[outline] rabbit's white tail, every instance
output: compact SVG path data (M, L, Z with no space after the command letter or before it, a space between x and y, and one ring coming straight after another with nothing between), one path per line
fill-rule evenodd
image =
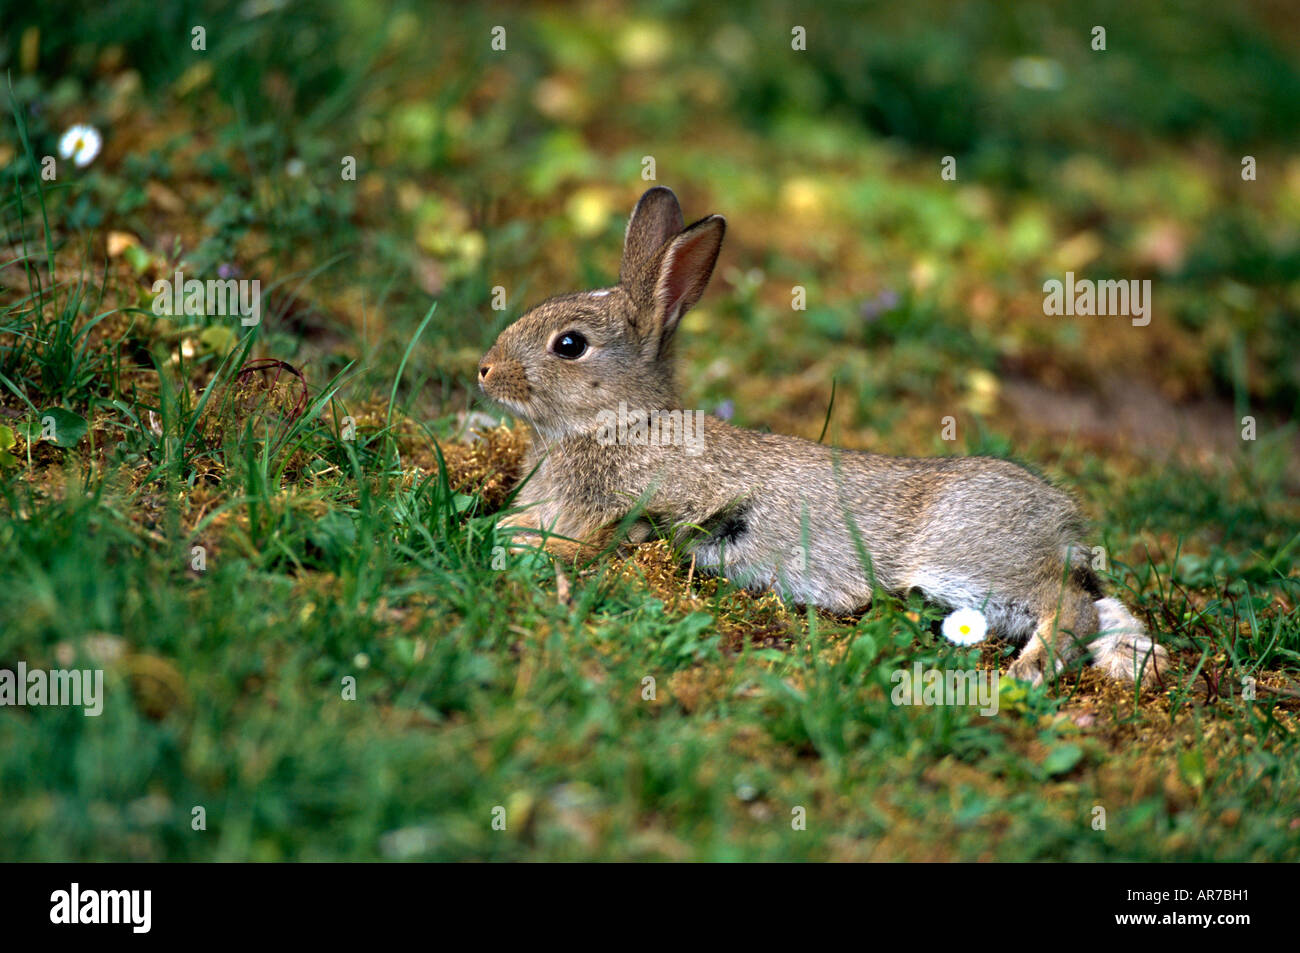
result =
M1168 658L1165 650L1151 639L1142 623L1116 598L1111 597L1096 600L1099 617L1099 633L1089 646L1093 663L1112 677L1136 681L1140 678L1145 682L1157 671L1164 671Z

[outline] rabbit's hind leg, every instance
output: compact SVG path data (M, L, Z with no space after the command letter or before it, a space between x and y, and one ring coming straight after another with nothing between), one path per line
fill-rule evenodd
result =
M1163 673L1168 663L1168 655L1165 649L1153 641L1140 621L1117 599L1112 597L1096 600L1099 617L1099 633L1090 646L1093 664L1105 671L1114 678L1134 681Z

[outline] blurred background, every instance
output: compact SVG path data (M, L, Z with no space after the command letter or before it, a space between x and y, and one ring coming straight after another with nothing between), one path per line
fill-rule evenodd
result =
M1227 452L1240 445L1232 414L1287 421L1300 403L1300 157L1300 33L1293 3L1094 3L1086 11L1053 3L779 4L620 3L460 5L353 2L6 4L0 59L37 154L53 154L63 129L81 120L103 131L103 154L54 190L59 222L74 235L112 227L203 275L227 265L296 293L267 326L266 350L327 372L358 353L381 380L433 296L441 302L410 379L430 417L466 405L471 367L499 328L540 298L615 275L625 216L644 187L642 157L654 157L656 181L676 189L690 219L719 211L732 224L714 287L682 338L692 400L710 408L730 398L738 422L806 432L820 428L835 378L840 439L911 446L936 430L935 409L971 411L1010 435L1023 425L1102 444ZM1095 278L1152 278L1155 320L1143 329L1118 319L1043 316L1041 283L1068 270ZM0 134L0 166L17 162L22 150L12 122ZM807 312L791 313L792 286L808 289ZM356 157L356 182L341 180L341 157ZM491 288L506 288L507 311L490 309ZM956 181L940 179L943 157L955 158ZM1257 179L1242 181L1245 155L1255 157ZM804 27L807 50L792 50L793 28ZM1095 25L1105 27L1105 51L1092 50ZM203 26L205 50L193 50L192 27Z

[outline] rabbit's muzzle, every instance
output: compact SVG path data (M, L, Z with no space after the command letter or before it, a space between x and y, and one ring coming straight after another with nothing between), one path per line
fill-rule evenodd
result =
M497 358L491 351L481 361L478 368L479 386L486 396L495 400L511 402L517 405L526 405L531 396L531 388L523 365L517 360Z

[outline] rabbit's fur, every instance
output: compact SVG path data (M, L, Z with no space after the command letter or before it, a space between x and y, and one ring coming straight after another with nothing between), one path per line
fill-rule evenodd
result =
M642 439L635 429L615 434L608 425L622 403L626 414L683 410L673 374L672 339L683 314L699 300L714 269L726 221L715 214L686 227L673 192L658 186L641 197L628 224L618 285L547 299L505 329L479 365L479 384L486 395L529 422L534 434L527 470L536 470L516 498L521 509L502 522L518 532L592 542L606 540L620 524L639 540L654 526L693 555L698 569L715 572L754 589L773 587L791 601L847 613L869 604L874 584L898 594L915 588L939 605L983 610L993 632L1028 644L1010 668L1011 675L1035 682L1085 651L1112 676L1134 679L1165 661L1165 654L1126 607L1104 593L1088 562L1081 516L1071 497L1018 465L994 458L902 458L829 447L794 437L743 430L714 417L686 411L656 432L671 439ZM587 340L581 356L560 356L555 349L573 350L575 333ZM699 422L699 432L683 431L683 422Z

